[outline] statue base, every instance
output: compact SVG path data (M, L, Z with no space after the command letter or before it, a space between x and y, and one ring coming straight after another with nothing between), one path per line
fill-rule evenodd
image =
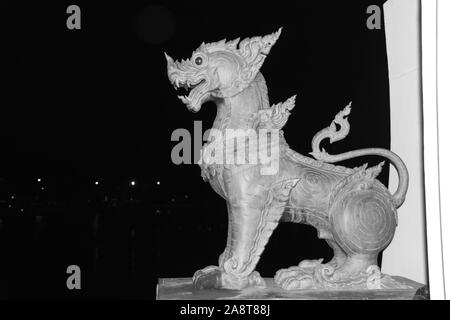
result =
M424 285L403 277L397 276L391 276L395 281L404 285L404 288L363 289L339 289L293 290L291 291L282 289L275 284L272 278L265 278L266 287L262 288L249 288L241 290L223 290L215 289L195 290L192 284L192 278L160 278L157 288L157 300L260 300L364 300L429 300L428 287Z

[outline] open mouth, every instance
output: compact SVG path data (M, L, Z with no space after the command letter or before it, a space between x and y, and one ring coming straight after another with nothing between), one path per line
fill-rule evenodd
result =
M184 103L190 106L194 99L196 98L198 89L203 86L206 81L204 80L206 79L200 79L192 81L193 80L185 80L185 81L178 79L173 80L173 85L177 92L183 91L188 94L186 95L178 95L178 98Z

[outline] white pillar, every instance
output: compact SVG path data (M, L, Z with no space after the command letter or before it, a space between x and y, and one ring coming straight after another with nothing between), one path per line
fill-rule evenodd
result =
M387 274L403 276L421 283L427 283L427 267L425 221L424 185L423 174L423 143L422 120L421 87L420 40L420 0L389 0L384 5L385 28L388 62L390 89L391 139L391 150L399 155L405 162L409 172L409 187L405 202L398 210L399 223L393 241L383 254L382 272ZM389 189L393 192L397 187L398 179L395 169L391 166L389 181Z

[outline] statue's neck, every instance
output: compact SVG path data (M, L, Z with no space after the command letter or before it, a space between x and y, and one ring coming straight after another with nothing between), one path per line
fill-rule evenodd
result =
M217 114L214 123L213 128L218 130L233 129L247 129L252 128L255 118L258 114L258 110L268 108L267 88L262 74L258 74L254 81L245 89L235 96L216 101L217 109Z

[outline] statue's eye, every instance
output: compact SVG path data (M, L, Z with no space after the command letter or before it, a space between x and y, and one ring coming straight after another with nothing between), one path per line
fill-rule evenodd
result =
M195 64L199 66L203 63L203 59L201 57L197 57L196 59L195 57Z

